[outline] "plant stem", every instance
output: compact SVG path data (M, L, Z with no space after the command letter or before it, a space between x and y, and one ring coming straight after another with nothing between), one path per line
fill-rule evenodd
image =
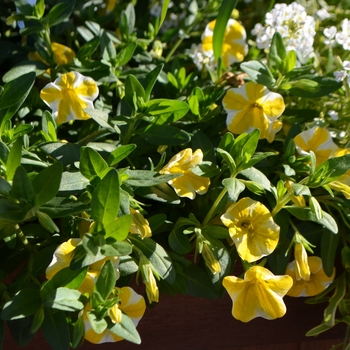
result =
M212 216L216 209L219 204L223 198L227 191L228 190L224 187L223 189L213 204L211 208L204 219L203 223L202 224L203 227L207 224L212 217Z
M342 349L344 350L346 349L348 344L349 344L350 330L350 325L347 325L345 336Z
M271 213L272 217L273 217L291 200L294 196L294 192L293 190L289 190L282 200L278 202L278 203Z

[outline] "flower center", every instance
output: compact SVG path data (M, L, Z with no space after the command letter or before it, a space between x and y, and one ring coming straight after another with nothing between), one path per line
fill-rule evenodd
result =
M256 108L263 109L262 105L258 104L260 103L254 102L252 105L253 108Z

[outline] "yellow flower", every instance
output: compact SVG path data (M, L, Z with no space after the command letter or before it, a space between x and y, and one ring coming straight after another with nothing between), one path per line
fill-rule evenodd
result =
M146 266L145 267L146 271L146 275L144 278L144 282L146 286L146 293L149 303L156 302L160 301L159 300L159 290L152 270L148 265Z
M232 205L227 209L226 213L221 216L221 220L224 225L228 227L230 236L234 242L238 253L241 258L249 262L253 262L267 255L271 254L278 244L280 228L274 221L268 209L261 203L249 198L243 198Z
M246 43L246 32L243 26L237 21L233 19L229 19L224 36L224 39L222 49L222 57L224 66L227 67L232 64L236 62L241 62L248 53L248 47ZM202 36L202 47L204 52L208 54L213 55L213 36L216 20L214 20L207 25L204 32Z
M95 81L91 77L86 77L75 71L62 75L53 82L48 84L41 90L40 95L41 99L52 109L52 115L58 124L61 124L76 119L85 120L91 117L83 111L84 108L94 108L93 101L97 98L99 91Z
M295 243L294 247L295 267L295 277L298 281L302 279L306 281L310 281L310 268L308 262L308 256L305 248L303 244L301 243Z
M348 171L335 181L328 183L328 186L332 189L341 192L348 199L350 199L350 168ZM350 154L350 148L339 148L338 150L333 153L332 157L340 157L345 155Z
M219 262L215 257L211 248L207 243L203 242L203 246L202 251L201 253L205 261L206 265L210 270L213 274L220 273L221 271L221 267Z
M316 165L320 164L331 157L334 152L338 150L338 146L334 143L330 134L328 130L317 126L302 132L295 137L294 140L298 153L302 155L308 155L310 151L314 151L316 158Z
M152 236L152 232L148 222L140 212L141 211L130 208L130 212L133 216L133 220L131 224L130 231L131 233L140 235L142 239L146 237L150 237Z
M74 251L77 246L82 240L79 238L72 238L58 246L54 253L53 258L50 264L46 270L46 277L48 280L52 279L55 274L64 268L70 266L71 261L73 257ZM87 293L91 294L94 289L95 283L97 280L103 266L107 260L111 260L115 268L117 275L117 279L119 276L119 272L118 268L119 262L119 257L107 257L100 260L90 265L86 276L83 282L79 288L80 293Z
M120 322L121 316L122 318L121 312L127 315L133 322L136 327L144 314L146 307L145 301L143 297L135 292L132 288L128 287L121 288L116 288L119 292L120 303L116 304L112 307L113 311L108 312L112 322L113 323ZM124 339L118 336L109 330L108 328L101 333L102 334L97 334L92 328L87 315L87 312L91 310L91 306L92 305L88 304L84 311L83 317L85 326L85 339L92 343L97 344L111 342L116 342Z
M207 191L210 184L210 179L196 175L192 171L193 168L202 162L203 158L203 154L201 150L197 149L192 155L192 149L188 148L183 150L171 158L171 159L167 165L163 167L163 169L159 171L162 174L181 174L183 175L167 182L172 186L177 194L181 197L186 197L191 199L195 199L196 193L201 194L205 194Z
M227 91L223 99L223 106L227 113L227 124L228 130L235 134L248 133L256 129L260 129L260 139L266 139L271 143L274 139L276 134L282 127L282 122L276 119L284 112L285 106L283 98L280 94L269 91L264 85L249 82L238 88L232 88Z
M280 276L276 276L267 269L260 266L254 266L247 271L243 279L233 276L228 276L223 279L223 286L227 291L231 298L233 303L232 312L233 317L243 322L248 322L257 317L262 317L269 320L282 317L286 312L286 307L282 299L292 286L293 282L291 277L286 275Z
M332 275L330 278L325 273L323 269L322 262L321 258L316 256L308 257L308 263L310 270L310 279L307 281L303 279L297 280L295 272L295 261L290 262L287 267L286 274L293 278L293 287L288 291L287 295L294 297L306 296L307 297L314 296L320 293L326 289L330 285L334 279L335 275L335 268Z

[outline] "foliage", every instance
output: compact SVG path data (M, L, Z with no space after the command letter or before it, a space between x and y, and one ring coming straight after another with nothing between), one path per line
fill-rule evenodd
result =
M344 322L349 325L350 209L349 62L345 60L349 48L344 39L350 13L346 2L315 1L305 10L302 2L269 6L261 1L192 0L176 1L50 0L2 0L0 30L0 192L1 320L15 329L21 321L26 326L14 341L25 346L40 328L52 349L62 350L79 347L85 339L94 343L125 340L140 344L142 337L136 328L148 305L161 302L162 294L185 294L214 299L228 292L233 300L232 315L245 323L255 317L278 318L286 313L283 296L314 296L307 303L327 302L323 322L307 333L314 336ZM307 27L307 46L292 46L300 26ZM286 13L274 22L265 13ZM265 307L270 295L274 306ZM294 13L299 13L299 23L294 23ZM241 305L239 300L252 300Z

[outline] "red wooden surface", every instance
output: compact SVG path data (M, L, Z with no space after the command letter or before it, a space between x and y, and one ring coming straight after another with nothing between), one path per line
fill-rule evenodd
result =
M235 320L231 315L231 299L227 296L222 300L209 300L186 296L171 297L162 294L160 302L156 307L147 309L145 314L138 327L142 340L141 346L125 342L95 345L85 342L81 349L86 350L106 350L117 349L123 350L144 349L177 350L182 349L220 350L328 350L333 345L342 341L345 333L345 325L339 325L315 338L304 337L307 331L321 322L325 304L313 305L305 305L304 299L285 297L287 308L287 314L281 319L270 321L259 318L245 324ZM50 348L45 339L38 333L25 349L36 350L45 350ZM3 350L16 350L23 349L14 344L12 339L7 335L4 345Z

